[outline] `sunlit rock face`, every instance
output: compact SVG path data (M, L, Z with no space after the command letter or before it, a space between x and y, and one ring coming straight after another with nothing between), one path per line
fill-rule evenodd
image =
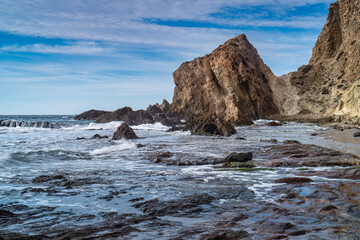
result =
M306 113L335 114L360 117L360 46L360 0L340 0L330 5L327 21L314 47L312 56L308 64L299 68L297 72L294 72L285 77L293 92L295 87L297 96L287 107L284 113L293 113L291 114Z
M171 106L171 112L192 120L201 119L201 121L212 121L217 125L223 122L240 125L252 123L252 120L265 117L279 112L273 98L273 94L269 83L277 78L263 62L254 46L249 42L244 34L229 40L209 54L204 56L182 64L174 73L175 88L173 100Z

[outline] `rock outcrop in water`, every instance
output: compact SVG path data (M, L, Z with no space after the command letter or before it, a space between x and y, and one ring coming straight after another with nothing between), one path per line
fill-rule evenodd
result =
M54 123L46 121L40 121L36 122L26 121L6 120L0 120L0 126L5 127L23 127L42 128L48 128L57 129L61 128L60 124L58 123Z
M112 140L129 139L137 139L138 137L131 127L129 127L126 123L122 123L117 129L113 136Z
M283 80L288 86L287 90L274 88L275 92L283 91L289 94L294 93L292 98L283 99L283 103L286 103L285 114L292 114L311 113L331 115L347 115L351 117L360 117L360 73L359 69L360 65L360 0L340 0L330 5L327 21L314 47L312 56L308 64L301 67L297 71L283 77Z
M112 112L108 111L94 110L90 110L75 116L75 120L95 120L96 123L105 123L113 121L122 121L130 125L151 124L159 122L167 126L174 126L180 123L178 119L171 116L171 114L168 114L170 104L164 99L161 104L150 105L147 110L139 110L135 111L129 107L124 107Z
M194 123L201 122L213 123L220 130L223 123L229 123L238 125L251 124L253 119L263 118L279 112L273 98L273 94L270 86L270 82L275 81L276 77L264 63L251 43L247 40L246 36L243 34L229 40L209 54L189 62L185 62L174 73L175 89L170 111L189 120ZM197 124L192 124L189 128L195 129ZM219 134L226 135L222 132Z

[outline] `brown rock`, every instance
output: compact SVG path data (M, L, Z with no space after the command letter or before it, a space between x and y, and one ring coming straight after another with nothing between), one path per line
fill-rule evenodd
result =
M118 128L117 130L113 135L112 141L113 140L117 140L125 138L126 139L135 139L139 138L137 136L131 127L129 127L126 123L122 123Z
M252 124L252 120L269 116L269 115L278 113L278 109L275 105L270 87L269 82L276 78L269 68L264 64L253 45L249 42L244 34L229 40L209 54L189 62L185 62L174 73L175 86L173 101L169 110L174 114L194 120L198 120L206 117L219 128L218 122L233 124ZM197 134L203 131L192 131Z
M268 126L282 126L283 124L278 122L272 121L266 124Z
M289 178L283 178L275 180L273 181L276 183L283 183L290 184L305 183L312 182L312 180L308 178L296 177L293 177Z
M360 2L357 0L339 0L330 5L327 21L314 47L312 56L308 64L301 67L295 72L283 77L277 83L283 81L285 88L280 88L274 85L272 89L277 96L282 94L278 92L287 92L288 96L294 93L292 97L282 96L281 105L286 105L285 114L304 114L308 113L323 114L347 115L351 117L360 117L360 101L358 101L360 94L360 42L359 38L360 32Z

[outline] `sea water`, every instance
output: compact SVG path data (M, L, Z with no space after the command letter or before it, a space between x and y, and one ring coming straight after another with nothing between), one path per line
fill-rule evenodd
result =
M0 116L0 119L34 122L43 121L59 124L61 127L57 129L33 127L0 127L0 209L7 209L20 214L31 209L51 208L53 212L39 217L32 221L8 226L9 230L14 230L26 233L36 233L35 222L51 221L55 224L72 226L93 223L101 220L101 214L110 212L125 213L140 213L140 211L132 206L131 199L140 198L147 200L156 198L162 201L166 201L195 193L204 193L223 188L242 186L252 191L258 201L274 201L270 193L275 179L287 175L287 168L278 168L274 171L242 172L217 172L213 165L195 166L171 166L151 163L148 158L153 154L159 152L185 153L193 157L210 157L223 158L232 152L262 151L269 143L259 141L274 139L280 141L292 139L305 144L315 144L359 154L358 142L341 142L323 133L328 129L311 124L288 123L277 127L265 126L266 120L256 121L257 125L237 128L237 134L231 137L201 136L192 135L188 132L166 132L169 128L159 123L131 126L140 139L109 141L121 122L114 122L99 124L89 121L77 121L70 115L52 116ZM65 187L60 185L54 189L45 182L41 184L34 183L33 179L43 175L62 175L74 181L73 187ZM107 135L107 139L90 139L94 134ZM217 199L218 204L226 204L227 199ZM246 140L238 140L237 137L244 137ZM311 136L317 132L320 136ZM41 189L36 192L30 189ZM88 215L92 217L86 218L82 217ZM141 143L144 147L137 147ZM73 216L80 216L80 220Z

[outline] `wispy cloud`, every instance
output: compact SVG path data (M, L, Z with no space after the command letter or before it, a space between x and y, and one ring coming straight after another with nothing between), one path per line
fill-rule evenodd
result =
M36 53L57 54L61 54L84 55L93 55L106 54L114 51L114 48L106 48L98 46L94 43L90 42L79 42L73 45L47 45L41 44L25 45L21 45L21 46L17 44L13 45L6 45L0 48L0 51L11 52L21 52Z

